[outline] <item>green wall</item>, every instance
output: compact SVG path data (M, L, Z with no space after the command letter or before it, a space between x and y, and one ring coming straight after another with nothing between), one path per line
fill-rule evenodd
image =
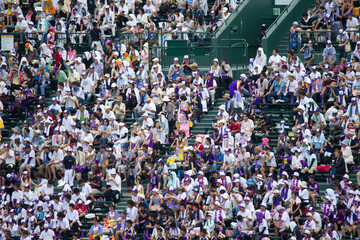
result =
M249 45L248 53L249 57L254 56L256 52L256 50L260 45L258 41L258 37L261 31L261 25L265 23L268 28L276 18L276 16L273 16L273 7L280 8L281 12L286 6L274 6L274 0L246 0L229 18L224 24L216 33L214 36L212 44L215 45L222 45L224 41L229 40L233 43L236 43L236 39L245 39ZM236 30L232 32L233 29L236 28Z
M272 49L277 47L285 35L289 34L289 30L293 21L296 21L301 18L301 14L306 11L314 4L314 0L293 0L291 4L285 9L277 19L270 27L266 33L265 37L263 38L262 45L266 54L271 54Z

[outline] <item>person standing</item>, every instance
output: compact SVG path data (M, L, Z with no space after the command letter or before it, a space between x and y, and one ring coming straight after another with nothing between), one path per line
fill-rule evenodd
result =
M72 155L72 149L69 145L66 149L66 154L68 154L64 157L63 164L63 171L65 184L67 183L72 187L74 183L75 169L75 159Z

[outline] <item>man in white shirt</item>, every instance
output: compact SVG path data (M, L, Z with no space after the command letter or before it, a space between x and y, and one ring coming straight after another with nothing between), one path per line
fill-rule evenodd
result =
M55 177L56 179L56 171L62 169L62 162L64 157L64 153L62 149L60 149L58 144L54 144L53 146L53 150L52 154L49 154L50 160L50 165L47 169L49 177L51 178L51 173L54 179Z
M112 36L115 36L115 16L114 12L110 11L110 7L107 5L105 8L105 15L103 21L103 25L99 27L102 32L103 35L105 30L111 29L112 31Z
M147 125L148 126L151 128L154 124L153 119L151 119L147 113L144 113L142 116L143 120L142 124L142 128L146 129Z
M13 32L24 32L28 26L28 24L26 20L25 20L23 15L18 15L17 19L16 28Z
M286 98L290 98L290 103L291 102L294 103L296 90L298 89L298 83L295 79L295 75L291 73L289 73L288 76L289 81L287 82L284 94L285 97L286 95ZM294 99L291 100L291 98L292 98Z
M134 206L134 202L131 200L130 200L127 202L128 206L126 210L126 219L131 219L129 220L135 221L137 217L138 213L138 209Z
M30 205L33 202L34 198L35 197L33 192L31 191L29 183L28 185L25 185L24 192L23 196L24 204Z
M279 68L280 67L281 59L280 55L278 53L278 49L274 49L273 51L273 55L271 56L270 57L268 63L271 67L275 68Z
M56 238L56 236L53 230L49 229L49 225L47 224L48 223L44 224L44 229L41 233L39 238L42 240L48 240L52 239L55 240Z
M348 18L346 22L346 31L350 33L350 36L349 36L352 41L352 42L356 42L358 40L359 34L360 33L355 33L352 31L360 29L359 28L359 23L357 18L353 17L352 12L351 12L347 14L347 18Z
M62 120L62 124L65 128L66 130L70 132L72 129L72 125L74 122L72 118L72 117L69 116L69 113L66 109L63 113L64 116Z
M23 200L23 193L20 189L20 183L18 183L14 185L14 190L11 195L11 200L13 204L13 207L15 207L15 204L18 202Z
M69 239L69 233L70 227L69 220L66 218L65 217L64 213L61 212L57 214L57 222L56 231L59 232L59 235L62 236L63 239Z
M143 9L145 14L148 16L148 20L156 11L156 10L154 6L154 5L151 4L150 0L146 0L146 5L144 5Z
M70 203L69 206L69 212L68 210L65 217L69 222L69 226L71 230L76 231L77 231L80 224L79 219L79 214L77 210L74 210L75 205L73 204L75 203Z
M109 120L111 118L116 119L114 112L112 111L110 106L105 106L105 111L103 115L103 119L107 119Z
M315 232L317 235L320 231L322 227L322 219L319 213L315 211L315 208L311 206L310 208L309 206L309 211L312 215L312 218L315 223L316 227L315 225Z
M10 164L14 166L15 166L15 152L11 149L10 148L10 144L4 144L3 151L2 151L4 154L3 158L6 165L10 165Z
M28 25L25 31L27 40L34 46L36 43L36 39L38 35L36 34L37 30L34 26L34 23L32 21L28 21Z
M224 169L224 172L220 172L220 177L225 177L225 173L226 172L230 172L232 176L234 174L235 164L236 160L231 148L226 148L228 149L225 149L224 159L223 160L223 164L222 168ZM232 185L228 186L229 182L228 181L226 187L224 184L224 186L228 191L229 193L231 186ZM226 178L229 178L230 180L230 177L226 176Z
M115 202L117 202L119 199L119 195L121 192L121 178L116 172L115 168L108 170L108 173L106 178L107 186L108 184L107 188L104 193L104 196L107 201L111 200Z
M278 205L276 208L276 212L274 216L275 235L277 236L279 235L279 231L282 231L288 229L290 224L290 219L289 215L281 205Z
M116 6L118 10L117 15L121 15L119 14L124 13L124 16L127 17L128 17L129 13L129 8L127 4L126 5L124 0L122 0L118 3L114 5Z
M35 152L28 143L25 147L25 151L22 155L22 159L24 160L20 167L19 172L21 177L24 169L25 167L27 171L30 176L31 176L31 169L35 167L36 163L35 156Z
M143 112L148 114L150 116L148 117L154 118L156 113L156 106L153 102L151 98L148 96L146 96L145 101L145 103L141 111L139 111L140 113Z
M212 218L216 224L217 223L220 222L222 226L224 224L225 216L226 218L225 213L225 211L220 208L222 207L219 201L217 201L213 204L215 205L215 209L214 209L212 214Z
M84 92L85 96L85 101L84 103L86 104L90 102L93 92L95 88L95 84L87 75L87 73L83 72L81 75L81 86Z

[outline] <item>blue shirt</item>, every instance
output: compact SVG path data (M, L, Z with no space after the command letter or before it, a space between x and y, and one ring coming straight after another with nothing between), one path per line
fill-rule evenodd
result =
M325 140L324 136L316 137L318 136L313 136L312 139L312 141L314 149L319 150L321 149L321 143L322 145L325 141Z
M274 92L277 92L275 93L279 92L279 91L282 86L282 93L284 90L284 80L280 79L279 81L275 80L274 82L273 80L272 86L274 90Z
M330 60L330 58L333 57L331 56L335 54L334 58L332 59L335 60L336 60L336 54L335 48L331 46L330 48L324 48L322 56L325 56L326 58L326 60Z
M224 159L224 154L221 152L218 153L220 154L215 154L216 156L216 162L218 163L222 163Z

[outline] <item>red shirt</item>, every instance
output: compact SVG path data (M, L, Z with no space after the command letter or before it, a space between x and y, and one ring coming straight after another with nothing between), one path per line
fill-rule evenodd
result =
M201 152L203 150L204 146L203 145L198 143L197 141L194 145L194 149L198 151L196 152Z
M78 211L79 215L80 214L84 212L88 211L88 209L85 204L82 204L81 206L78 204L77 204L74 209Z
M235 123L229 125L229 129L233 132L238 133L239 132L241 128L239 124L237 122L233 122Z

